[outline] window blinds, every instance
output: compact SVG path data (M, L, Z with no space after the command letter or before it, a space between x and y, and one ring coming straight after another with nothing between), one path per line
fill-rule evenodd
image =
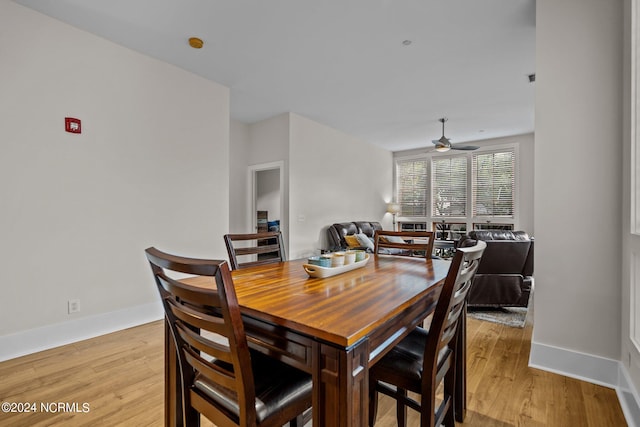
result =
M494 152L474 154L472 160L473 192L473 215L477 217L489 216L514 217L515 171L515 154L513 149Z
M427 161L424 157L423 159L416 159L402 160L397 162L397 192L398 202L401 208L400 215L408 217L421 217L426 216L427 210Z
M455 156L457 157L434 158L432 161L432 178L431 182L432 214L433 217L465 217L467 210L467 160L466 156Z

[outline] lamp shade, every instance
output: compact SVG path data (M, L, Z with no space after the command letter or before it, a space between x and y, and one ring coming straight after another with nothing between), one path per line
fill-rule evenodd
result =
M387 203L387 212L393 214L398 214L400 211L400 204L391 202L393 203Z

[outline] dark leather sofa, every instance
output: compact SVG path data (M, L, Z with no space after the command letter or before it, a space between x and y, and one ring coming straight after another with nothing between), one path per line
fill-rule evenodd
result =
M363 221L354 221L352 222L347 222L335 223L327 228L327 250L330 251L345 250L348 246L344 236L350 235L354 235L362 233L373 239L375 230L382 230L382 226L379 222Z
M534 256L534 239L523 231L481 230L483 231L473 231L462 237L458 243L459 247L474 246L477 240L484 240L487 245L468 295L468 307L527 307L533 284Z

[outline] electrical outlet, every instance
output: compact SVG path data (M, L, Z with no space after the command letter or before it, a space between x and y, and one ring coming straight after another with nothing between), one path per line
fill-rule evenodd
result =
M68 314L71 314L76 313L80 311L80 300L78 299L68 300Z

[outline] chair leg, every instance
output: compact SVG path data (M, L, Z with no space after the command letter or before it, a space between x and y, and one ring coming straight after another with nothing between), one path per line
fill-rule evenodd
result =
M192 408L187 408L185 414L185 422L184 420L185 427L200 427L201 415L199 412Z
M444 388L443 392L444 394L444 399L449 399L449 405L447 410L444 416L443 422L446 427L455 427L455 397L456 375L455 368L456 367L452 366L445 375L443 384Z
M453 399L450 399L450 405L445 414L443 420L443 425L446 427L455 427L455 414L453 406Z
M305 415L301 414L289 421L289 426L292 427L303 427L304 425L304 416Z
M377 415L378 399L376 388L376 381L370 380L369 391L369 426L374 427Z
M398 387L397 390L396 406L397 412L397 421L398 427L406 427L407 419L407 408L405 402L407 395L407 391L404 389Z

